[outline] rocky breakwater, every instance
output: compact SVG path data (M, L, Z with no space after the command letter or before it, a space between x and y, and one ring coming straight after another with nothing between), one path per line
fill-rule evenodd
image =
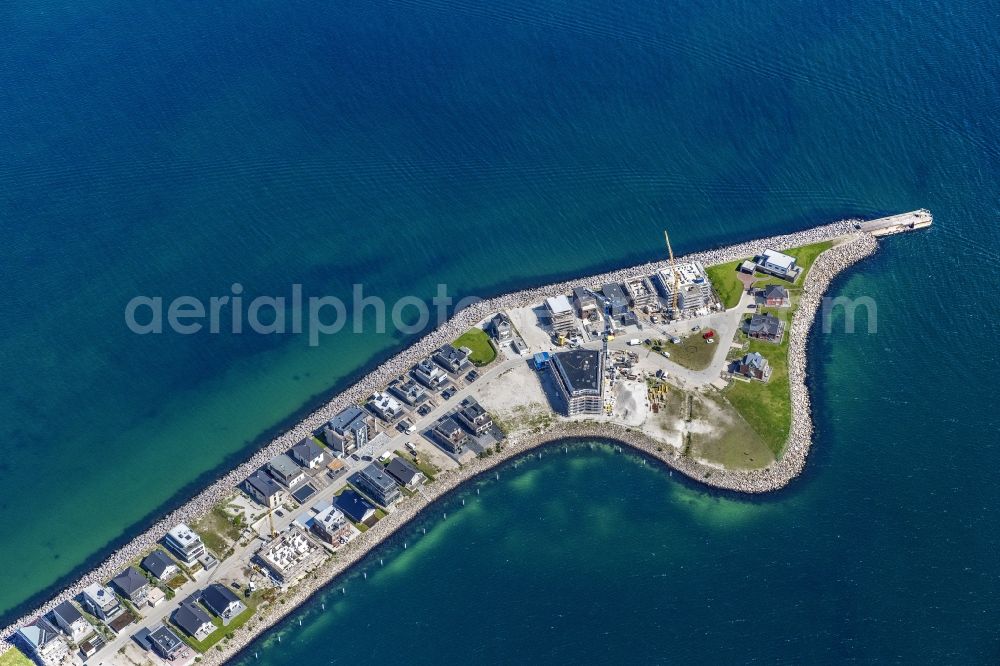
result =
M378 367L355 384L316 410L291 429L275 438L240 465L224 475L182 506L166 515L49 601L0 631L0 655L11 647L10 639L18 627L80 593L88 584L106 581L135 559L150 549L177 523L195 521L228 497L247 477L273 457L285 451L320 427L346 406L359 403L437 348L498 311L535 304L550 296L569 293L575 286L617 282L653 274L668 267L668 262L664 260L520 291L480 301L455 314L448 321ZM753 256L768 248L780 250L847 236L857 236L854 218L793 233L741 243L679 257L679 261L700 261L706 265L725 263ZM793 422L793 437L786 458L794 458L802 446L791 446L804 436L807 450L811 424L807 419L804 424ZM751 492L762 492L769 489L766 485L747 481L744 488L734 483L732 488ZM807 279L807 289L814 289L814 274L826 274L815 265ZM808 399L803 388L796 404L808 409ZM726 472L710 476L715 486L727 487L718 481ZM816 260L821 266L831 259L822 260L832 249ZM804 379L804 343L803 339L801 373ZM839 245L835 257L846 257ZM835 270L831 275L852 263L852 261ZM804 337L808 329L807 325L800 335ZM776 478L781 478L782 472L774 472ZM815 307L808 318L811 323Z
M789 361L792 419L790 434L782 457L768 468L757 470L726 470L704 465L688 457L678 456L673 448L637 430L618 424L593 421L559 421L541 433L510 438L502 449L492 456L475 459L458 469L442 472L433 484L425 487L423 493L407 499L393 512L342 550L311 577L298 585L281 607L271 607L261 618L241 629L218 650L204 655L203 664L222 664L236 655L266 630L274 626L301 604L350 568L440 499L469 481L508 461L547 444L571 438L591 438L623 445L660 461L690 478L713 487L748 494L764 493L782 488L802 472L810 448L813 429L808 392L805 383L807 338L830 282L845 269L872 255L878 249L876 240L867 233L854 233L843 242L824 252L816 260L807 276L800 302L790 328Z

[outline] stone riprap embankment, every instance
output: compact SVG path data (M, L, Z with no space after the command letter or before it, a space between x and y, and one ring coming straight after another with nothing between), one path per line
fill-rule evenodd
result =
M11 647L10 639L18 627L79 593L90 583L107 581L133 560L154 546L178 522L194 522L231 494L248 476L267 462L319 428L344 407L361 402L442 344L452 341L465 331L498 311L539 303L547 297L570 292L574 286L587 285L594 286L649 275L668 267L668 261L660 261L517 292L480 301L457 313L445 323L387 361L255 453L246 461L220 478L182 506L168 514L42 606L0 631L0 655ZM719 487L746 492L764 492L784 485L800 471L804 463L812 430L808 397L805 387L805 340L823 293L832 278L841 270L874 252L875 239L854 229L857 220L850 219L790 234L747 242L679 257L680 261L700 261L706 265L725 263L757 255L767 248L781 250L837 238L849 237L848 241L822 254L816 261L806 280L799 309L791 326L790 367L793 407L792 429L785 456L769 469L751 473L714 470L706 477L709 468L689 460L666 459L673 467L697 480ZM365 544L392 527L388 523L366 533ZM499 462L499 458L490 458L488 463L475 462L475 466ZM611 434L614 426L601 426ZM524 447L507 447L512 451Z

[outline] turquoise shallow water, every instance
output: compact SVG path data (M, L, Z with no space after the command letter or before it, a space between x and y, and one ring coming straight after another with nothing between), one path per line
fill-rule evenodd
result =
M251 294L283 294L297 281L311 293L347 294L355 281L389 298L411 293L429 297L438 281L460 294L484 294L662 255L660 229L667 225L680 252L836 219L929 206L938 220L931 232L887 241L881 253L836 286L838 293L876 296L880 305L877 336L825 336L814 348L818 445L806 479L769 504L787 518L729 542L725 527L707 535L671 530L685 509L671 499L655 505L679 550L702 553L712 567L684 570L686 580L733 588L755 620L764 595L775 615L759 640L789 658L821 643L861 657L886 636L885 659L922 646L948 660L995 657L995 513L996 416L993 409L996 321L990 295L997 284L1000 85L997 10L988 3L830 6L806 2L771 10L750 4L651 7L638 2L419 2L166 7L106 0L80 4L11 2L0 8L6 39L0 43L0 256L4 270L0 362L8 388L0 394L0 535L0 613L10 617L252 449L254 442L403 340L389 334L339 335L313 350L303 338L205 335L136 337L123 327L123 305L134 295L222 295L237 281ZM696 622L674 612L675 638L725 635L726 620ZM610 482L587 485L596 502L610 502L623 490ZM573 551L587 552L588 531L559 533ZM596 600L580 596L570 611L600 613ZM422 582L394 582L395 595L416 594ZM560 589L541 584L540 596L560 598ZM538 581L558 577L539 561ZM623 590L642 589L614 571Z

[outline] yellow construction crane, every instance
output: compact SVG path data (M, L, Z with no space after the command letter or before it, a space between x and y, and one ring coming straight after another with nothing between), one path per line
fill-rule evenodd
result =
M670 264L673 277L673 286L671 292L672 301L671 308L671 314L675 317L677 316L679 292L679 276L677 272L674 256L667 231L664 228L664 234L669 256Z

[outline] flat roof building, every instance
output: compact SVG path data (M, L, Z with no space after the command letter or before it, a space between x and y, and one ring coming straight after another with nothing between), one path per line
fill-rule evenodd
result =
M336 452L341 455L349 455L362 448L375 436L376 429L375 418L356 405L351 405L340 412L329 421L327 426L323 430L323 435L328 445Z
M607 283L602 286L601 291L604 296L607 300L611 316L619 316L628 310L628 299L620 284L616 283Z
M432 359L430 357L420 360L411 370L411 376L417 381L429 389L434 390L440 389L450 382L448 375L445 371L435 364Z
M132 638L145 649L152 651L165 660L171 661L178 657L185 647L183 641L171 630L161 623L157 623L154 627L140 629Z
M187 524L180 523L169 531L164 539L164 544L171 553L186 565L193 566L206 551L201 539Z
M482 407L474 397L469 397L462 401L460 408L456 414L460 422L476 435L481 435L490 430L493 426L493 420L483 407Z
M763 272L794 281L798 277L799 270L796 266L796 262L795 258L775 250L767 249L757 258L757 268Z
M581 287L577 287L573 289L573 302L578 316L582 319L586 320L600 315L600 309L595 298L588 289Z
M577 325L573 309L568 298L564 295L560 295L553 297L545 298L545 307L549 317L550 325L554 332L561 334L570 335L578 331Z
M361 470L354 479L360 490L384 507L390 506L401 498L401 494L399 488L391 477L377 464L371 463Z
M367 403L368 408L384 420L390 423L402 417L406 414L406 410L399 400L395 398L387 392L380 391L373 394L369 399Z
M110 588L95 583L88 586L83 590L82 599L84 608L93 615L102 620L108 620L121 612L122 608L118 599Z
M343 545L349 542L357 532L349 522L343 512L335 506L331 505L315 515L311 527L313 533L321 540L332 545Z
M449 451L455 454L461 454L470 437L452 416L447 416L440 419L433 429L433 433L444 448Z
M657 294L651 281L648 277L640 277L626 281L625 286L626 292L634 308L638 309L647 308L658 308L659 304Z
M448 373L452 375L460 374L464 369L471 366L471 362L468 359L472 351L464 347L457 348L450 344L445 344L438 348L432 356L433 360Z
M279 454L270 460L267 465L269 473L278 481L287 487L291 488L302 481L306 477L302 467L295 463L289 455L285 454Z
M428 400L428 396L426 388L411 378L394 381L387 390L408 405L412 406L416 406Z
M558 388L566 403L568 415L583 414L600 414L603 409L603 356L601 352L581 349L554 353L550 361Z

